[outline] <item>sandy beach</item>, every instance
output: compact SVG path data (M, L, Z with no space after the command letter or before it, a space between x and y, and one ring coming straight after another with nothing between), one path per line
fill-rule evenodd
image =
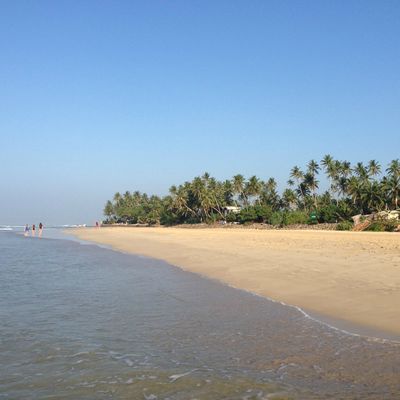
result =
M217 229L153 228L104 227L75 229L69 232L84 240L111 245L114 249L164 260L185 270L200 274L257 294L300 307L323 317L387 333L400 337L400 234L389 233L318 231L286 231L245 229Z

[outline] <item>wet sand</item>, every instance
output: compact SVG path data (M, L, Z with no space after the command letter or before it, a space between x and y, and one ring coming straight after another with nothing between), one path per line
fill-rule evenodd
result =
M369 329L374 332L385 332L400 339L400 233L371 233L324 231L279 231L240 229L212 229L104 227L100 229L85 228L68 231L81 239L108 245L119 250L164 260L183 269L209 277L239 288L314 312L320 316Z

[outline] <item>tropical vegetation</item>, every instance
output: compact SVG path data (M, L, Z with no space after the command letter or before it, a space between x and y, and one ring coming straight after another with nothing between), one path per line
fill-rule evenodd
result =
M304 224L310 222L310 213L320 223L339 222L342 229L350 225L345 223L355 214L368 214L386 210L399 209L400 183L400 159L392 160L384 170L378 161L372 160L365 164L360 162L353 165L349 162L336 160L331 155L327 155L319 162L312 160L302 169L296 165L291 169L286 189L278 193L277 183L274 178L263 180L256 176L246 179L241 173L228 180L220 181L206 173L191 180L170 188L168 195L162 197L139 192L116 193L112 200L108 200L104 208L105 223L152 224L175 225L173 224L226 222L245 223L261 222L276 225ZM319 191L321 179L328 188L324 191Z

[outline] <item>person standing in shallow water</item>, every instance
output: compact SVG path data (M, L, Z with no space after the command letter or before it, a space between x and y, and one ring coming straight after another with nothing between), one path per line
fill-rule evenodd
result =
M32 235L34 238L36 231L36 227L34 223L32 226Z
M28 236L29 232L29 228L28 224L26 224L24 230L24 235L25 237Z
M43 225L40 221L39 226L39 237L43 236L42 235L43 227Z

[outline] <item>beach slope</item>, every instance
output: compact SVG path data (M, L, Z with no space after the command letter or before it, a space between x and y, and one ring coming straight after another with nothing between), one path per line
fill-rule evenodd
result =
M111 245L114 249L164 260L185 270L219 280L229 285L296 306L322 317L364 327L373 331L389 332L400 339L400 234L318 231L235 229L224 229L206 228L202 229L174 228L104 227L75 229L71 232L81 239L104 244Z

